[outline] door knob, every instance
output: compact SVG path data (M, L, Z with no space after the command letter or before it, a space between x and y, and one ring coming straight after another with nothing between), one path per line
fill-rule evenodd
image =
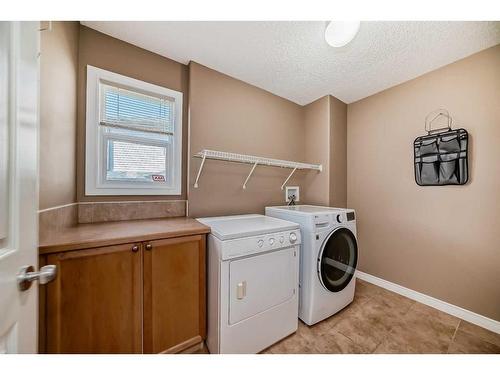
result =
M145 249L149 251L152 250L152 244L148 243L149 244L146 244L145 248L147 248Z
M57 265L47 265L42 267L41 267L39 272L35 272L33 266L23 266L20 270L17 276L17 282L19 290L24 291L29 289L33 281L38 280L39 284L46 284L53 280L57 275Z

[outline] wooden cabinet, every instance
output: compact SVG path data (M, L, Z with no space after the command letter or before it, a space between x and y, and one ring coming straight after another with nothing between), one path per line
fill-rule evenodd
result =
M52 254L47 257L47 263L58 265L58 276L52 283L47 284L46 297L47 321L46 338L47 352L52 353L142 353L142 278L141 271L142 255L139 249L141 244L136 244L138 251L133 251L133 244L114 246Z
M205 250L204 236L191 236L187 237L153 241L146 244L144 254L144 353L177 352L202 341L205 336Z
M43 262L57 265L59 273L55 281L45 286L44 296L45 314L44 328L41 334L45 339L46 353L145 353L178 352L205 339L206 322L205 263L205 235L194 235L168 239L70 251L45 255Z

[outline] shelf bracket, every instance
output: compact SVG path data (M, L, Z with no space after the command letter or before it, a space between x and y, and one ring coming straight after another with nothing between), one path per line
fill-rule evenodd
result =
M198 181L200 177L202 170L203 169L206 158L206 154L203 154L202 161L200 165L198 173L194 184L194 188L198 188Z
M283 191L284 187L289 180L297 169L297 167L295 167L287 178L284 182L281 187L281 191L282 189Z
M255 162L252 168L243 185L243 189L246 189L246 185L248 181L252 175L255 169L258 164L258 162Z

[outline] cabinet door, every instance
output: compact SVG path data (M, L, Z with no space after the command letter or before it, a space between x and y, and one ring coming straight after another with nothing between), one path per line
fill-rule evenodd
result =
M125 244L121 245L84 250L73 251L49 255L47 259L48 263L58 265L58 276L53 282L47 285L47 327L46 331L47 349L48 353L142 353L142 307L141 303L142 285L141 267L142 263L141 244Z
M178 352L203 340L206 336L206 330L205 257L205 235L197 235L164 240L153 241L144 244L144 353Z

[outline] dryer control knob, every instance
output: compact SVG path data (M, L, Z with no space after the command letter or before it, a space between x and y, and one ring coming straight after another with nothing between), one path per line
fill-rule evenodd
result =
M284 242L284 237L282 236L280 236L279 241L282 245Z
M259 247L262 247L264 242L262 239L260 241L259 239L257 243Z
M336 217L336 219L338 223L342 223L342 217L339 213Z
M289 237L290 243L295 243L297 240L297 235L293 232L291 232Z

